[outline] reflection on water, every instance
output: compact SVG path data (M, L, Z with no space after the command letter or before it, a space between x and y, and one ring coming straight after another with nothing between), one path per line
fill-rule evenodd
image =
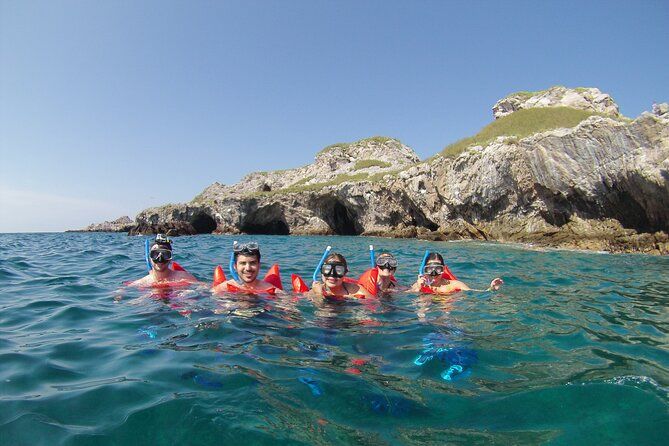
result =
M347 254L351 270L359 275L369 262L364 248L370 243L393 252L401 262L398 277L403 284L411 282L426 247L443 252L454 274L474 287L483 287L496 275L507 282L499 293L466 293L445 297L399 293L379 300L328 300L298 296L211 296L207 287L215 264L224 263L232 239L223 235L176 238L176 259L206 284L189 288L152 290L123 289L119 284L143 275L143 238L111 234L0 234L0 389L0 444L274 444L278 441L308 444L489 444L660 444L669 427L669 316L669 261L664 258L550 251L540 252L499 245L337 237L258 237L265 260L281 263L284 280L293 272L309 277L326 243Z

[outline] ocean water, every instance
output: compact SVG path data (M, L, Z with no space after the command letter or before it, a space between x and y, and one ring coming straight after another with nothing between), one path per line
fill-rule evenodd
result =
M382 299L319 303L294 295L274 299L255 297L212 297L206 286L156 292L122 288L123 282L144 276L143 238L114 234L0 234L0 444L7 445L338 444L476 444L627 445L666 444L669 428L669 259L651 256L532 250L517 246L469 242L453 243L354 237L238 236L240 240L256 239L261 244L264 268L278 261L286 286L291 272L309 278L326 244L345 254L356 276L368 266L368 243L393 252L400 260L399 281L407 284L414 279L425 248L442 252L455 275L473 287L485 288L493 277L502 276L506 283L500 292L469 292L447 297L404 294ZM215 264L227 265L232 236L196 236L175 238L175 259L204 282L210 282Z

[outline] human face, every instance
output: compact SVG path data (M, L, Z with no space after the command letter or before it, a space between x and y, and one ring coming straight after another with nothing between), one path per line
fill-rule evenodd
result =
M379 277L389 278L394 274L397 268L397 261L395 258L388 256L382 256L377 259L376 264L378 269L378 273Z
M346 274L346 267L344 264L337 262L329 262L324 264L321 268L322 278L323 282L330 288L338 286L343 283L343 279Z
M163 246L155 244L151 247L150 252L150 256L153 269L157 272L164 272L168 270L171 259L172 251Z
M436 282L439 282L442 276L444 270L444 266L439 261L435 260L436 261L429 261L425 266L423 273L424 276L429 278Z
M241 281L245 283L250 283L254 282L257 278L259 271L260 264L257 256L241 254L236 259L235 267Z

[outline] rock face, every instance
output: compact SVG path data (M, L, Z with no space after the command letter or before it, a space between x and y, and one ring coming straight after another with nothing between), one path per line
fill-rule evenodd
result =
M190 203L147 209L137 216L133 233L169 232L173 234L226 233L374 235L436 239L475 239L509 241L576 248L616 251L639 251L667 254L669 248L669 116L645 113L633 121L617 117L617 105L609 117L591 116L572 128L557 129L520 139L500 137L485 146L469 147L453 158L437 156L421 164L411 149L392 139L373 138L352 144L332 146L318 154L313 164L288 171L250 174L235 186L211 185Z
M522 109L563 106L578 109L592 111L611 115L616 117L620 116L619 110L617 105L609 95L601 92L596 88L587 88L571 89L560 86L556 86L547 90L532 93L526 92L517 93L510 95L496 103L493 107L493 116L497 119Z
M123 216L113 221L106 221L102 223L92 224L81 230L76 232L127 232L133 229L136 223L127 216Z
M349 144L343 143L326 147L317 154L314 163L299 168L269 172L257 172L247 175L233 187L229 187L214 183L194 200L203 202L231 195L242 195L258 192L269 192L287 188L303 188L310 185L326 183L347 177L363 178L373 175L377 175L402 169L418 162L419 158L414 151L396 139L381 137L373 137Z
M655 104L654 102L652 109L653 114L657 115L658 116L666 117L669 113L669 103L665 103Z

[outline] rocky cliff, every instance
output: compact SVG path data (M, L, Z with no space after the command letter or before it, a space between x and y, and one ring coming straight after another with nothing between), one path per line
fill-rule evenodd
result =
M123 216L113 221L107 221L100 223L93 223L86 227L80 230L70 231L71 232L125 232L133 230L135 226L135 222L127 216Z
M596 88L582 88L572 89L560 86L555 86L550 89L536 92L521 92L515 93L504 98L497 102L493 107L493 115L495 120L519 110L524 109L563 106L583 110L589 110L615 116L620 116L618 107L610 95L603 93Z
M622 117L611 98L595 89L568 89L556 87L543 92L512 95L496 103L492 111L503 134L486 134L488 139L468 138L455 154L449 150L422 163L410 148L393 139L376 137L349 144L339 144L323 149L309 166L284 171L251 173L233 187L214 183L189 203L147 209L138 215L132 233L170 232L174 234L223 233L318 234L374 235L439 239L483 239L613 251L639 251L667 254L669 247L669 116L665 113L645 113L633 120ZM543 131L527 134L510 114L534 108L547 109ZM576 110L577 122L562 126L549 113Z

